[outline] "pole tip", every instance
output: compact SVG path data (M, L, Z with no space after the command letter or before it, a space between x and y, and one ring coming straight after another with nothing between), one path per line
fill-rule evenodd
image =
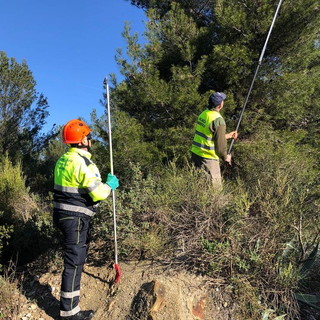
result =
M108 82L108 80L107 75L104 79L103 83L105 86Z

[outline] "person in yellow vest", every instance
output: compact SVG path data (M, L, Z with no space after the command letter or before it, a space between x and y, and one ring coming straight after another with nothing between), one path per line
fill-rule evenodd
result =
M218 187L222 186L221 174L219 160L221 159L231 165L231 154L227 154L227 139L233 138L237 140L238 134L235 130L226 134L226 123L220 113L221 110L224 106L224 100L226 99L226 95L222 92L217 92L210 95L208 102L208 108L201 113L198 117L193 141L191 149L191 160L194 165L199 168L204 168L213 183Z
M91 129L82 121L76 119L69 121L63 128L62 133L63 143L70 145L68 151L59 158L56 164L54 172L54 180L53 219L58 228L62 231L63 236L64 254L64 269L62 275L60 299L60 319L67 320L82 320L91 319L93 315L93 310L81 311L79 306L80 292L80 283L83 266L86 260L87 252L88 237L90 226L90 219L95 214L97 204L108 197L112 190L114 190L119 186L119 182L116 176L108 174L106 183L102 182L99 171L95 164L91 160Z

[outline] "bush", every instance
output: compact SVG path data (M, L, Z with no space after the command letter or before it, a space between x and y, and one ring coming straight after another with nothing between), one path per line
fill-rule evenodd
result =
M284 132L279 135L275 132L271 133L264 129L253 141L247 141L237 146L237 156L240 160L237 169L238 177L234 200L228 214L230 221L234 222L230 235L238 235L233 241L236 259L234 266L238 267L238 272L249 277L250 284L255 290L259 288L259 303L266 308L270 307L281 315L285 313L290 319L297 318L297 304L293 297L294 292L299 291L301 275L300 273L301 265L315 246L320 240L317 228L320 219L316 213L319 209L317 180L319 176L319 172L314 150L310 147L300 144L298 139L287 139ZM244 319L259 319L259 314L256 307L250 313L244 312ZM244 192L239 192L240 185ZM242 215L243 219L236 218ZM249 310L243 307L242 311Z
M123 258L160 258L177 267L187 269L221 279L231 285L239 303L239 318L257 320L267 314L282 316L286 314L292 319L298 317L297 305L292 293L299 291L300 264L307 256L319 236L317 231L318 217L312 213L317 204L313 199L314 193L310 191L316 177L316 171L310 158L306 159L291 146L267 153L268 143L261 149L254 144L250 146L251 153L244 152L248 145L241 146L239 153L243 161L238 167L240 173L237 179L225 183L224 190L220 192L212 186L208 186L202 172L191 167L179 168L173 163L163 169L160 175L144 177L138 166L130 166L132 180L128 184L126 189L117 191L117 215L119 251ZM96 233L112 235L113 230L111 198L100 206L102 210L110 213L96 218L99 223ZM289 245L295 248L291 251L286 249ZM248 156L251 161L245 161Z
M134 258L150 258L158 255L165 249L165 228L156 224L153 217L155 205L153 201L153 196L158 187L154 178L150 176L145 177L137 164L129 163L127 169L131 171L130 176L130 181L127 181L127 186L116 191L116 205L117 227L119 246L119 251L123 258L127 257ZM94 223L96 226L94 229L94 238L105 239L107 238L111 240L107 245L109 248L113 246L113 218L112 197L110 196L107 200L101 203L99 207L99 212L94 218ZM111 254L114 250L110 250L109 258L111 258Z
M31 261L41 253L47 250L52 244L51 237L53 232L51 214L39 199L35 195L31 194L25 184L25 180L20 163L12 164L6 155L1 161L0 174L0 191L2 195L0 202L0 241L0 263L5 264L13 258L14 260L18 258L18 263L23 264Z
M2 225L0 225L0 261L3 253L3 248L5 244L6 246L13 232L13 225L9 225L5 223ZM0 212L0 221L4 213ZM2 270L2 264L0 263L0 273Z
M12 164L7 155L1 160L0 173L0 191L1 195L0 204L0 211L4 212L4 218L10 221L19 221L26 222L30 217L30 212L36 208L36 203L29 194L29 190L25 185L25 179L23 175L21 167L21 163L17 163L16 165Z
M23 304L22 297L18 290L18 285L21 280L16 275L14 266L11 264L4 274L4 276L0 276L0 319L17 319L19 314L21 311Z

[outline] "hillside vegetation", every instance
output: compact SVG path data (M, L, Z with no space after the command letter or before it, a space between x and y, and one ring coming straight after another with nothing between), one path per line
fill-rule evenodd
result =
M317 0L285 0L276 23L240 129L240 136L233 149L233 165L222 167L224 186L222 192L207 184L202 171L194 170L189 161L196 117L205 108L211 91L223 91L228 95L223 112L230 132L235 127L278 1L209 0L205 1L130 1L147 12L145 42L126 25L123 34L128 47L117 51L117 61L124 78L120 83L113 74L111 95L115 172L121 182L117 194L117 210L119 258L130 266L131 261L150 261L165 266L173 272L185 272L210 279L226 288L236 303L236 320L308 319L302 309L310 305L316 311L319 291L318 245L320 238L319 196L320 48L320 8ZM20 63L1 52L0 57L0 156L0 319L17 319L20 311L13 298L15 290L25 293L23 275L27 277L41 265L40 277L61 267L59 235L52 225L51 209L54 164L65 148L60 139L60 126L45 134L41 131L50 108L45 97L35 91L36 82L25 61ZM97 265L108 266L113 262L113 227L111 198L99 205L99 212L94 218L91 253ZM93 109L90 125L95 133L93 158L104 178L110 170L109 162L107 123L105 116L99 118Z

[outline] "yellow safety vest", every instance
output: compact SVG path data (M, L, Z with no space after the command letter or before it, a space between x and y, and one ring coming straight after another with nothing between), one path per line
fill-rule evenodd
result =
M107 198L111 191L111 188L106 184L101 182L101 179L99 171L95 164L90 160L91 154L84 150L77 148L70 148L65 154L60 157L56 164L54 174L54 208L66 211L85 214L91 216L95 214L95 206L99 201Z
M210 129L210 124L218 118L222 118L219 112L207 109L202 112L199 116L197 120L196 130L193 141L191 151L192 152L201 157L209 159L219 160L219 158L215 151L215 146L213 133Z

